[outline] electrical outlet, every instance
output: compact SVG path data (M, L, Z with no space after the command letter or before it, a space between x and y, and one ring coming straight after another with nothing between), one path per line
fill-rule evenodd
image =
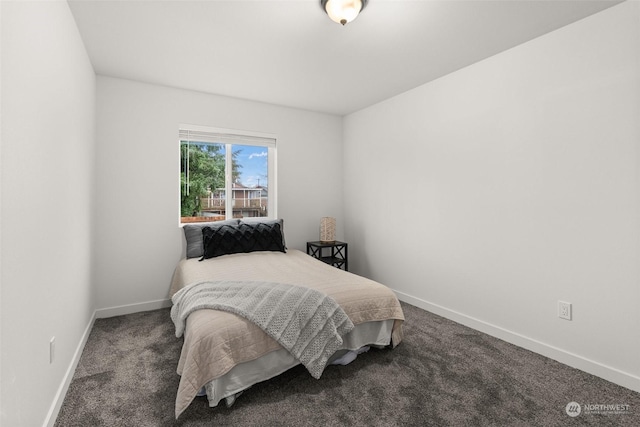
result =
M559 301L558 302L558 317L568 320L572 320L572 304L567 302Z
M50 363L51 365L54 361L55 351L55 337L56 336L52 337L49 344L50 356Z

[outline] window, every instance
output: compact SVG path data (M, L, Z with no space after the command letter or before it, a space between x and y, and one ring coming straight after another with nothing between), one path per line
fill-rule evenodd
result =
M179 130L180 156L180 223L222 220L236 218L259 217L276 218L275 156L276 152L276 139L273 135L189 125L182 125Z

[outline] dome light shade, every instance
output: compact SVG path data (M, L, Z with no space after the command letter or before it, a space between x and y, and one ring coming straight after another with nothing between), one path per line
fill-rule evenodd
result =
M330 18L335 22L344 25L354 20L367 4L367 0L321 0L321 5Z

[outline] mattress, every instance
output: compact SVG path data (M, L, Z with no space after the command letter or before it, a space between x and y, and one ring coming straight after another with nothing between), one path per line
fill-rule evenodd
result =
M263 281L309 287L325 293L336 301L349 317L355 326L354 330L345 336L342 350L354 350L368 344L396 346L402 339L402 324L404 317L398 300L393 292L385 286L369 279L332 267L298 250L284 252L257 252L226 255L201 261L195 258L181 260L175 270L170 291L171 296L183 288L207 281ZM184 411L202 388L206 388L210 406L216 406L221 399L232 396L257 382L266 380L298 364L279 344L258 327L242 317L223 311L204 309L193 312L187 319L182 351L177 370L181 377L176 400L175 413L177 417Z

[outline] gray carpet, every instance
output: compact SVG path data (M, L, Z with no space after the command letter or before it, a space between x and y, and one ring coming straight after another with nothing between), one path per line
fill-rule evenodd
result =
M233 407L208 408L206 398L197 398L178 420L174 420L174 402L179 379L175 372L183 339L176 339L167 309L96 320L57 420L56 426L435 426L640 426L640 394L512 345L405 303L405 340L396 349L373 350L360 356L349 366L330 366L319 380L313 379L300 365L273 379L256 385L240 396ZM570 418L564 410L571 401L581 404L582 414ZM615 412L608 409L597 415L595 405L628 405L628 410Z

